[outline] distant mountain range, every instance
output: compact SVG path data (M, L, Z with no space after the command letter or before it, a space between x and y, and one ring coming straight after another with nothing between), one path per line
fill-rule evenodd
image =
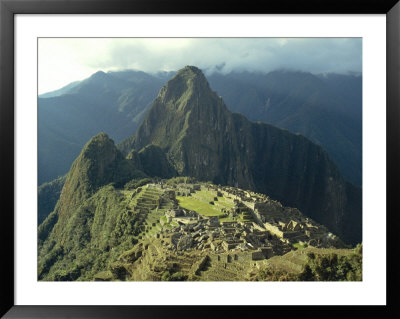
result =
M309 73L286 71L275 71L267 74L242 72L223 75L216 73L207 76L210 85L224 100L231 111L240 113L253 121L259 121L271 124L305 136L323 147L338 166L345 178L356 185L361 185L362 169L362 91L362 77L358 75L313 75ZM157 95L158 91L175 72L161 72L157 74L149 74L137 71L122 71L120 72L97 72L88 79L78 82L74 82L59 90L41 95L38 100L38 185L50 181L67 173L72 163L87 140L101 131L107 132L117 143L135 133L148 109Z
M51 180L67 173L73 161L79 154L86 141L101 131L108 132L117 142L134 133L139 125L145 112L151 104L159 89L166 81L169 76L168 73L161 73L156 77L143 72L125 71L112 73L97 72L87 79L80 82L75 82L60 90L47 94L41 95L38 100L38 185Z

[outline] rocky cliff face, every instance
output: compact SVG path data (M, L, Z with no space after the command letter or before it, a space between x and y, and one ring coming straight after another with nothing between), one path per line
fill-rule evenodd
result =
M217 184L230 185L265 193L287 205L297 207L306 215L325 225L345 240L352 243L361 241L361 189L353 186L345 181L334 164L323 149L302 136L293 134L270 125L250 122L244 117L229 111L220 97L210 89L207 81L201 71L195 67L188 66L177 73L161 90L136 134L122 142L119 146L125 154L134 149L138 151L150 144L158 146L179 175L192 176L202 180L210 180Z
M270 72L266 74L261 73L235 72L224 74L215 73L207 77L211 87L221 95L230 110L242 114L251 121L261 121L290 131L294 133L298 132L325 149L338 167L345 178L356 185L361 185L362 177L362 77L358 75L345 75L325 74L320 76L305 72L280 70Z

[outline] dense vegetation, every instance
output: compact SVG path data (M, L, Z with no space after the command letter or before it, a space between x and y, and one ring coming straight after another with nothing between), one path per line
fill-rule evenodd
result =
M124 189L128 190L132 190L137 189L137 188L145 185L148 183L152 182L153 179L151 178L136 178L138 179L133 179L128 182L124 185Z
M59 281L72 280L92 280L95 274L107 268L122 253L128 250L137 242L134 235L135 228L134 223L135 219L131 217L131 212L126 209L126 198L111 185L103 187L91 197L86 200L75 210L64 224L62 229L56 225L45 240L39 242L38 275L39 280ZM42 227L48 223L52 223L52 214L42 223ZM61 235L64 240L59 240ZM39 229L39 237L41 233Z
M43 221L53 210L60 196L62 188L65 182L66 176L63 176L56 179L51 182L42 184L38 189L38 225L40 225Z
M360 244L355 247L354 254L347 256L338 256L337 254L321 255L316 255L311 252L308 256L308 261L298 279L302 281L362 281L362 245Z
M259 271L257 274L256 280L263 281L362 281L362 244L358 244L351 254L343 254L341 255L335 252L325 253L326 254L309 252L307 255L307 259L300 273L293 271L285 271L271 267L267 267ZM279 258L285 259L285 257L283 256Z
M123 251L131 247L136 242L133 236L134 228L130 223L135 220L129 217L130 211L126 209L126 200L123 193L115 188L120 189L131 180L131 184L144 182L145 174L136 168L130 160L124 158L116 148L112 140L103 132L94 137L87 143L67 174L61 195L53 211L38 228L38 278L45 280L71 280L92 278L94 273L105 268L105 263L113 260Z

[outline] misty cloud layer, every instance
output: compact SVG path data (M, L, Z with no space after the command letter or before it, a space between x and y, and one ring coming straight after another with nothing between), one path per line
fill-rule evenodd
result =
M57 72L59 76L63 75L63 85L73 81L82 79L99 70L107 71L111 70L132 69L141 70L146 72L169 71L177 70L187 65L195 65L207 73L211 73L215 71L226 73L233 71L256 71L267 72L278 69L297 70L315 73L335 73L362 72L362 38L168 38L155 38L149 39L143 38L99 39L58 39L40 39L39 44L39 91L46 92L47 82L53 85L59 80L52 73Z

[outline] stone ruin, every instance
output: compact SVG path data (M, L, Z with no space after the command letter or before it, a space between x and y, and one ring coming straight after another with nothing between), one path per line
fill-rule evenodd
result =
M246 252L249 260L259 260L269 258L277 254L283 254L293 249L292 244L297 242L320 246L324 245L328 246L336 240L333 236L329 236L326 228L305 217L295 208L285 207L279 202L271 200L268 196L238 189L231 187L218 187L206 184L205 187L217 192L214 201L223 196L229 197L235 204L232 209L226 208L220 210L227 216L234 217L242 213L250 213L253 218L252 222L220 222L218 217L205 218L195 212L181 208L177 203L175 194L180 194L184 191L190 194L202 188L197 184L177 184L174 190L166 190L169 199L174 200L175 206L164 213L169 221L176 221L180 225L162 236L173 238L169 249L178 251L195 250L209 250L217 254L236 252Z
M199 220L194 223L181 224L162 237L164 238L168 237L172 239L170 248L174 250L179 251L194 249L200 250L209 249L217 254L232 251L245 252L249 252L246 256L251 260L259 260L261 255L256 253L253 257L252 252L261 252L263 259L272 257L275 253L269 240L270 234L266 231L261 231L260 227L251 222L242 223L238 222L226 222L220 223L217 217L211 217L211 218Z

